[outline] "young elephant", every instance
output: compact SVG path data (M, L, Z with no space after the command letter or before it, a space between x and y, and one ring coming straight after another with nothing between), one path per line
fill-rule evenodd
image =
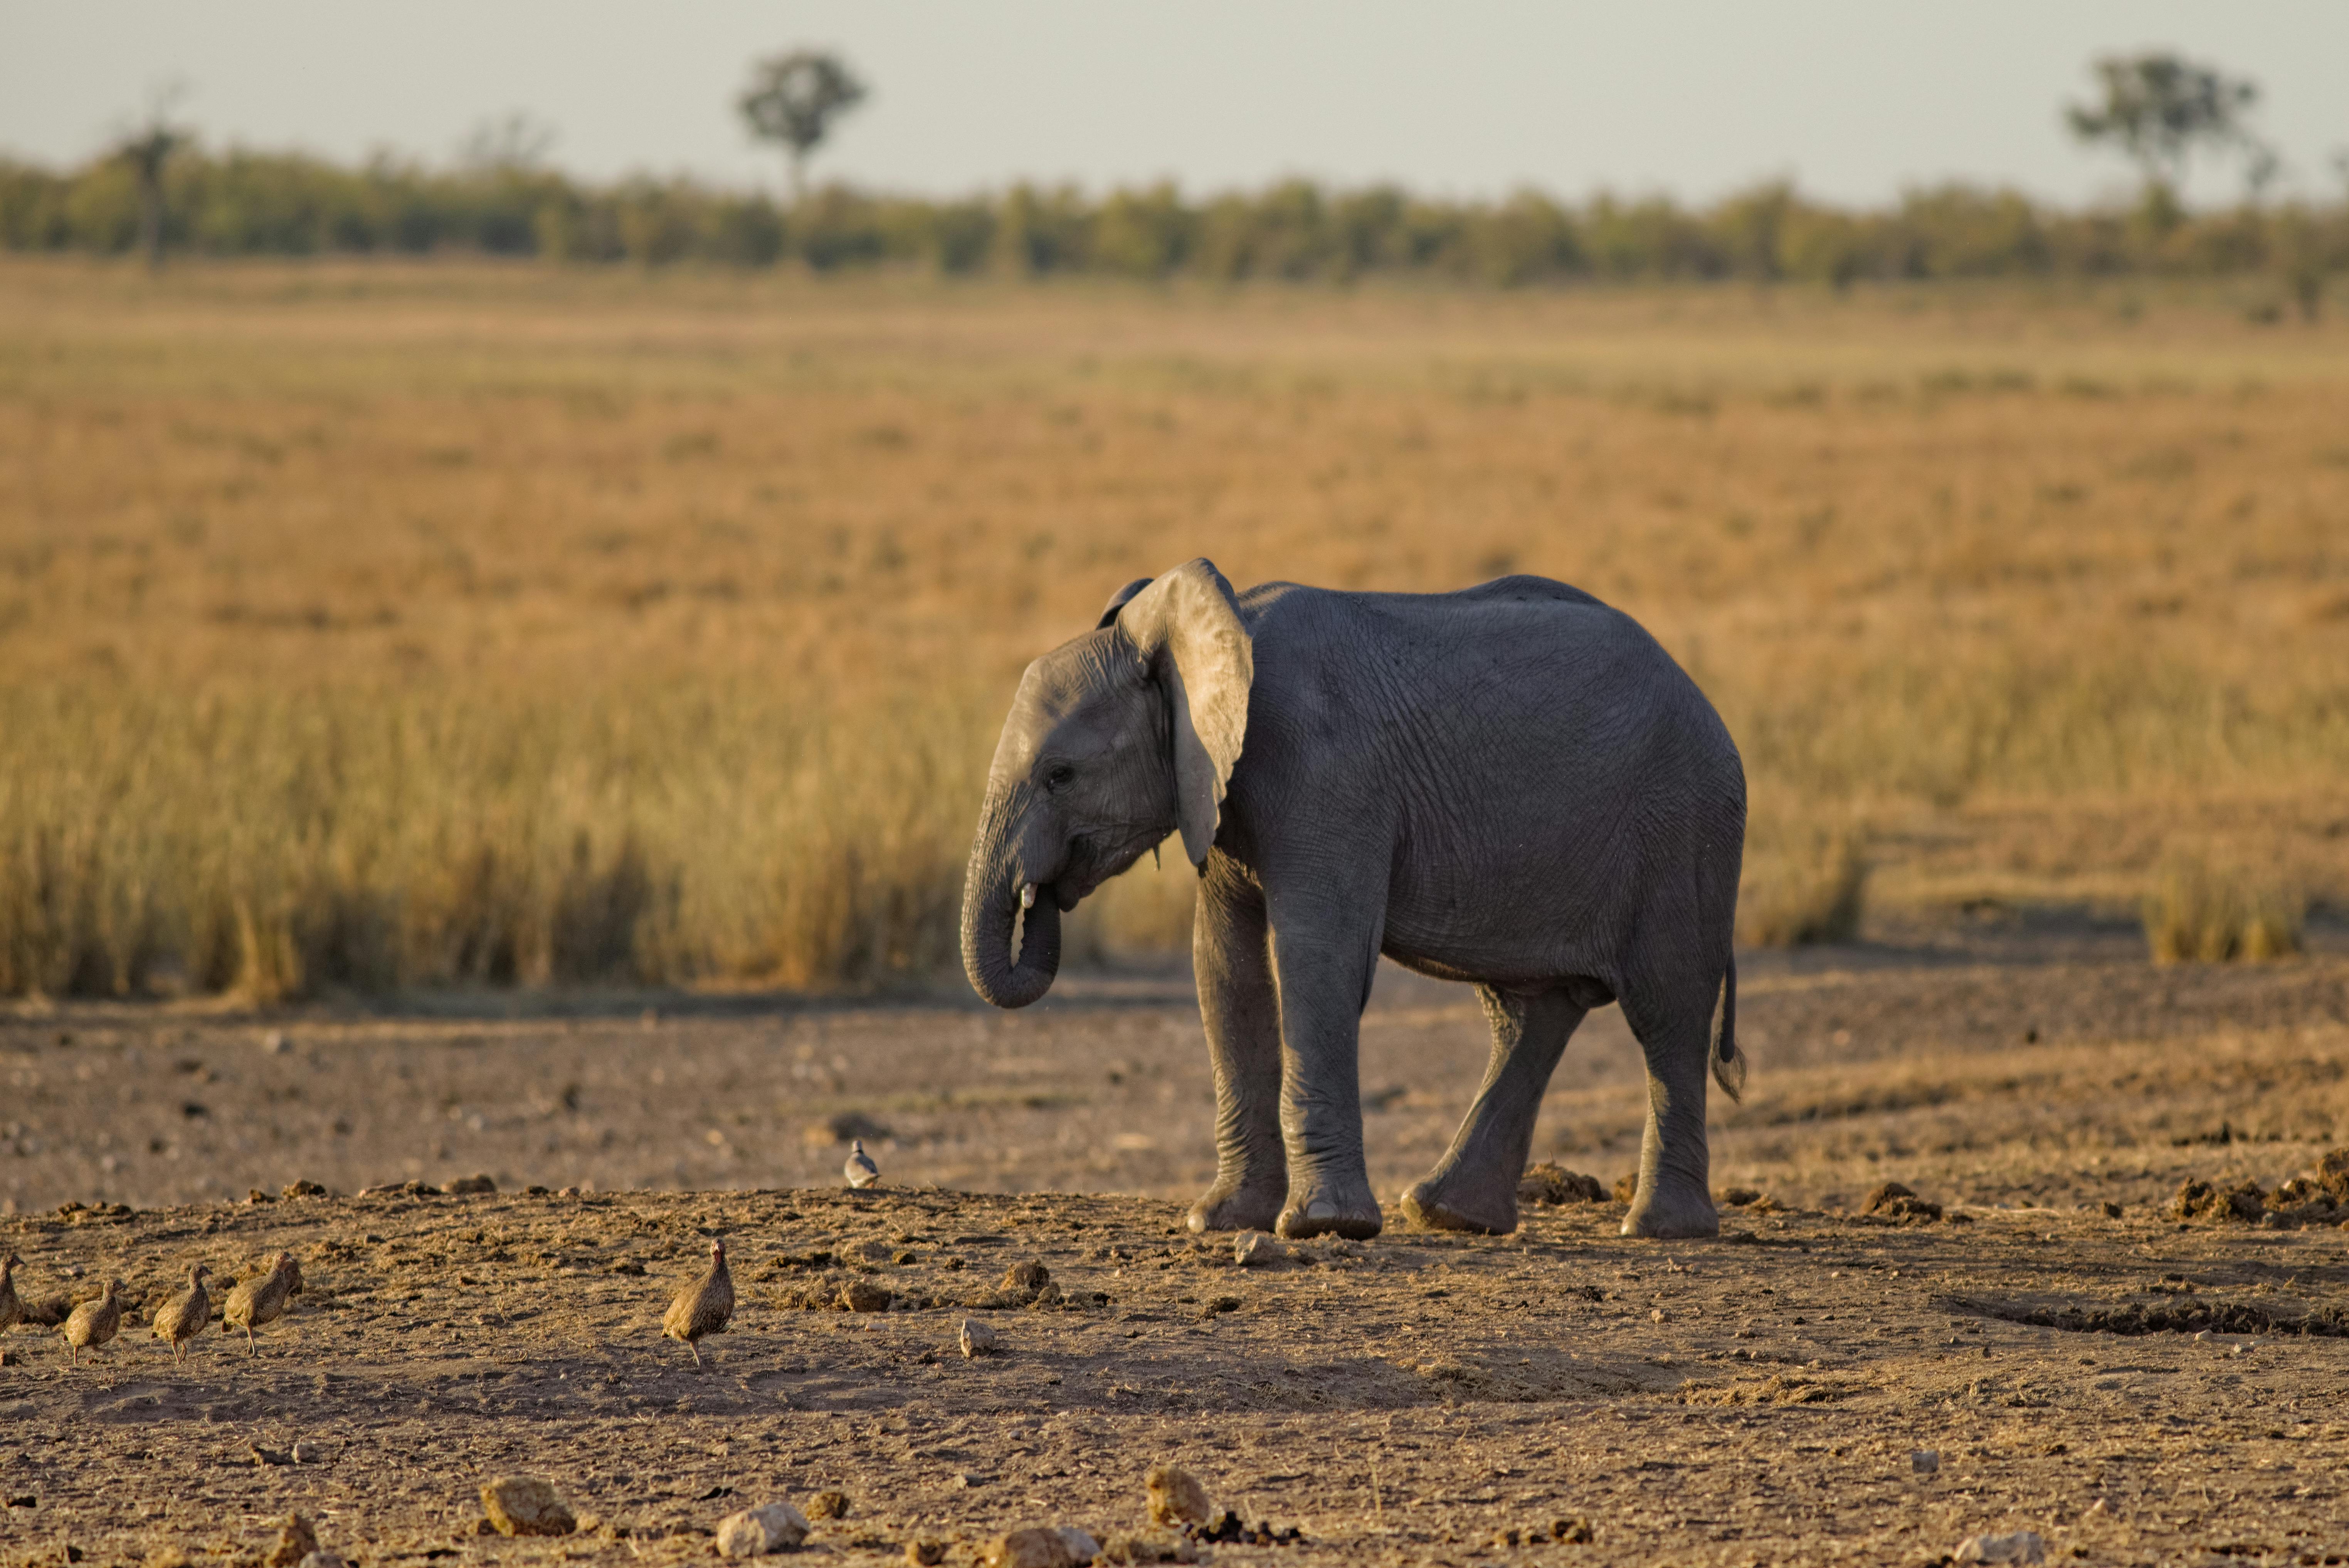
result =
M1021 1007L1045 994L1058 966L1061 914L1174 830L1201 875L1194 942L1197 987L1217 1086L1218 1177L1188 1215L1193 1231L1275 1228L1285 1236L1376 1234L1383 1222L1364 1168L1357 1057L1359 1021L1381 954L1423 974L1476 985L1495 1037L1486 1078L1448 1153L1402 1201L1413 1220L1440 1227L1506 1233L1547 1080L1587 1010L1617 999L1646 1057L1650 1107L1628 1235L1715 1234L1704 1125L1707 1065L1733 1097L1741 1083L1731 937L1746 813L1742 762L1717 713L1671 658L1632 620L1574 588L1526 575L1430 596L1338 592L1271 583L1237 596L1210 562L1200 560L1120 590L1092 630L1035 661L1025 672L993 760L964 896L961 946L970 982L993 1005Z

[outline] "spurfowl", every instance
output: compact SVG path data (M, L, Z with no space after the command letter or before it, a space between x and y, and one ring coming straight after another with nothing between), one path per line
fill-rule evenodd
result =
M711 1264L700 1278L677 1295L663 1321L663 1335L687 1343L698 1366L701 1364L697 1343L706 1335L724 1332L734 1309L735 1296L722 1240L713 1240L710 1244Z

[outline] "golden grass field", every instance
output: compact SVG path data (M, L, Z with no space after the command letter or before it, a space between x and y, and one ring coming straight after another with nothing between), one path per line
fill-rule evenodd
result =
M0 993L233 989L260 999L307 990L516 979L854 986L923 978L952 964L952 917L986 755L1021 664L1082 628L1122 582L1205 553L1233 579L1440 592L1512 570L1565 578L1636 614L1690 667L1728 718L1753 779L1744 929L1757 942L1838 928L1857 905L1927 916L1983 900L2133 908L2167 887L2282 922L2349 886L2349 329L2254 325L2215 287L1950 285L1846 294L1734 287L1540 293L988 284L457 264L216 264L147 276L123 264L16 261L0 277ZM1188 895L1177 858L1106 892L1080 935L1100 949L1180 945Z

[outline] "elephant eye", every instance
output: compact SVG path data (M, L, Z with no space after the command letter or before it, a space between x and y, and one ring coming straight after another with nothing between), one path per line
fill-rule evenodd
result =
M1074 779L1074 769L1067 764L1056 764L1047 770L1044 782L1049 789L1057 790L1063 789Z

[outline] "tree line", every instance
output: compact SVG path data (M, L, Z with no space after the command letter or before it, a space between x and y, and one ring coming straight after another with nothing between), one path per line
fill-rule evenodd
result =
M310 156L183 148L161 171L160 203L143 201L140 169L118 157L64 170L0 160L0 245L13 252L133 253L145 224L159 227L162 251L211 256L472 253L569 262L802 266L820 272L890 266L970 273L1340 281L1374 275L1427 276L1506 286L1582 280L1792 280L1826 283L1959 277L2275 273L2300 294L2349 265L2349 203L2255 203L2189 211L2158 183L2128 207L2066 211L2010 191L1953 184L1913 191L1889 208L1854 211L1807 199L1786 182L1765 183L1706 206L1604 194L1573 204L1532 191L1495 201L1430 201L1388 186L1342 191L1293 180L1254 192L1190 198L1168 183L1091 196L1074 189L1023 186L965 199L925 200L828 184L790 202L678 178L592 184L519 161L437 167L380 160L353 169Z

